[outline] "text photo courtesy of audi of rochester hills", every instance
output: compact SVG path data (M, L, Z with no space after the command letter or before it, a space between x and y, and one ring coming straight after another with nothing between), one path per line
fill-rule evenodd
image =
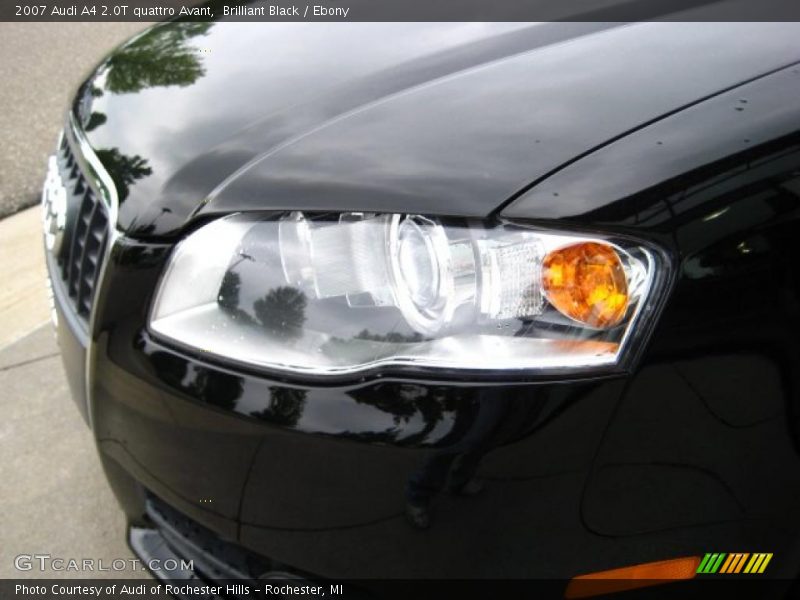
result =
M0 3L0 396L0 600L219 600L670 599L793 600L800 596L800 4L787 0L70 0L8 0Z

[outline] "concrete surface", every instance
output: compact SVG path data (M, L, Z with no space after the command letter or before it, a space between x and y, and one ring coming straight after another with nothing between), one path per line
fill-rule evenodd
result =
M50 22L10 23L0 23L0 129L3 133L3 142L0 146L0 218L37 203L48 155L52 153L69 103L76 87L108 51L129 37L146 27L148 23L60 23Z
M16 571L13 558L20 554L43 554L66 559L94 559L110 566L112 560L134 558L125 541L124 519L105 480L90 432L70 397L49 319L39 206L0 220L0 399L0 407L4 415L0 427L0 577L148 577L146 572L133 570L86 573L71 571ZM38 204L47 156L52 153L71 95L82 79L109 50L148 25L144 23L0 23L0 129L4 137L0 152L0 218L18 211L21 207Z
M114 560L135 558L125 543L125 522L103 474L89 429L82 420L69 394L52 329L49 324L0 351L0 404L4 417L0 422L0 472L2 508L0 512L0 578L148 577L146 572L132 570L83 573L72 571L16 571L13 559L20 554L48 554L52 557L101 560L108 566Z
M0 279L3 283L0 287L0 349L48 321L50 312L45 285L46 271L44 261L44 255L40 208L36 206L0 221Z

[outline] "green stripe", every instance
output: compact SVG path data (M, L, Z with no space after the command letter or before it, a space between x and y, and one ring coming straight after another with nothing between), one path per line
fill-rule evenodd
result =
M713 553L704 571L704 573L712 573L713 571L711 570L719 555L718 553Z
M716 562L719 557L719 553L713 553L711 558L709 562L706 567L706 573L710 574L715 572L713 568Z
M719 556L716 561L710 569L709 572L712 573L716 573L719 568L721 565L726 555L726 553L720 553Z
M706 562L706 567L707 568L703 569L703 573L711 573L711 567L713 567L715 562L717 562L717 557L720 555L715 552L714 552L708 560L707 564Z
M707 552L698 567L696 572L699 573L704 573L704 571L705 567L711 556L711 554Z

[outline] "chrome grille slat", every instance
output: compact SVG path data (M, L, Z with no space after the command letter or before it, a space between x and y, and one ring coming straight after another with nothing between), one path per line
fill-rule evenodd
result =
M84 322L88 321L94 299L95 290L101 270L109 235L109 224L108 209L86 179L65 135L58 150L58 166L67 187L69 220L65 234L65 241L60 255L56 257L64 285L75 311Z
M80 280L78 290L78 299L79 313L85 310L87 317L89 315L96 276L96 261L92 262L89 257L93 254L98 257L100 250L100 242L105 223L101 215L104 211L102 204L98 202L94 206L87 225L85 240L80 265ZM94 234L98 227L102 228L98 239Z

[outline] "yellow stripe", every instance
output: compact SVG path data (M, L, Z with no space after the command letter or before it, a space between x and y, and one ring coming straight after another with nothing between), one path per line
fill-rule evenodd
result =
M754 562L749 570L745 571L747 573L753 573L753 574L757 573L760 565L765 558L766 554L762 553L760 553L753 555L754 559Z
M749 553L743 553L742 558L737 565L736 569L733 572L738 574L742 569L742 566L743 568L745 562L750 555Z
M762 563L758 572L759 573L763 573L767 566L773 556L773 554L771 553L767 553L765 559Z
M744 569L744 573L749 573L758 560L761 555L759 554L754 554L750 560L750 561Z
M719 572L722 573L727 573L727 570L736 555L734 554L729 554Z

